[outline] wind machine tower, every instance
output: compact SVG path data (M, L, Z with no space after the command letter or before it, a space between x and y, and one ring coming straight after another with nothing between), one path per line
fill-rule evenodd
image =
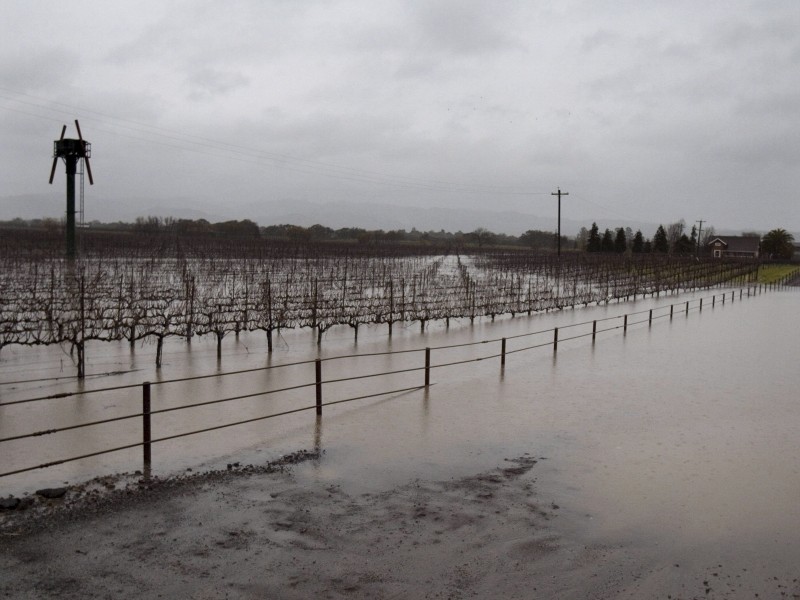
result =
M67 126L63 126L60 138L54 142L53 162L49 181L52 185L59 157L65 161L67 178L66 185L66 255L69 260L74 259L76 254L76 218L75 195L75 175L80 173L80 209L81 221L83 221L83 212L84 184L83 180L84 166L90 185L94 184L89 160L91 153L91 144L83 139L77 118L75 124L79 139L64 138ZM82 166L78 172L79 161Z

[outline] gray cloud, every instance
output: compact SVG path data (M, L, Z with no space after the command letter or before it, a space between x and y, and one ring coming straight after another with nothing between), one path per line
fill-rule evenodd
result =
M474 0L460 2L457 10L453 10L453 5L448 2L426 2L412 3L413 8L410 19L415 45L427 52L433 51L442 51L453 56L465 55L472 56L524 47L512 32L514 11L509 9L515 5L499 3L488 4Z
M238 72L231 71L206 67L200 67L189 72L188 77L188 82L193 90L191 97L194 99L227 94L234 90L247 86L250 82L249 78Z
M527 2L337 0L333 2L266 0L145 2L134 5L78 3L56 7L45 21L36 6L21 2L6 8L7 18L0 28L0 88L0 134L13 145L0 158L15 169L4 176L5 194L40 192L41 160L46 163L58 124L79 117L93 144L97 186L90 191L105 198L197 196L197 203L224 195L231 219L239 206L288 197L323 203L327 199L465 208L489 205L549 214L551 202L505 191L550 192L558 185L570 191L569 216L588 221L627 214L641 221L705 218L718 227L764 228L778 226L800 231L800 215L792 199L800 181L798 158L800 80L796 75L800 52L800 14L794 1L713 3L636 1L609 3L562 2L544 7ZM773 192L754 209L753 194L768 179Z
M17 49L0 54L0 86L26 93L36 93L60 87L69 87L71 82L75 77L80 67L80 59L77 53L68 47L62 47L45 48L34 52Z

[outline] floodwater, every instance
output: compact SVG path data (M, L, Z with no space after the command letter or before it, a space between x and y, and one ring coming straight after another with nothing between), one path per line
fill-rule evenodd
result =
M547 333L509 340L505 368L500 368L499 342L431 351L432 365L491 355L483 361L432 369L430 388L326 407L320 420L308 411L153 445L154 472L164 473L265 460L302 448L318 447L325 452L323 460L297 468L297 477L331 481L355 493L388 489L416 478L446 479L476 473L526 453L544 458L537 467L537 491L560 508L564 526L584 542L633 546L665 563L703 569L762 569L781 577L796 577L800 557L800 368L798 290L772 291L721 303L722 289L701 292L490 321L435 323L420 334L419 324L397 327L389 339L386 326L361 327L357 344L349 327L327 331L320 348L310 330L284 332L270 357L266 356L264 334L225 338L220 362L212 339L167 342L162 370L154 369L155 345L95 344L87 349L87 373L124 372L116 375L90 376L80 385L87 389L290 363L320 357L453 345L543 330ZM141 388L0 407L0 437L137 412L141 410ZM78 389L70 356L59 348L11 348L0 353L0 403ZM141 424L133 420L2 444L2 472L141 440ZM286 368L153 386L153 410L313 382L313 363ZM315 404L314 387L152 416L154 438ZM0 479L0 496L108 473L142 468L139 448ZM323 362L323 380L423 366L423 352ZM423 384L422 370L403 374L324 385L325 402ZM624 333L619 319L600 323L596 343L591 342L591 320L640 311ZM518 349L552 341L552 327L561 328L557 354L549 345L514 353ZM682 310L686 299L705 297L703 310ZM646 310L666 315L675 303L674 318L660 317L648 327Z

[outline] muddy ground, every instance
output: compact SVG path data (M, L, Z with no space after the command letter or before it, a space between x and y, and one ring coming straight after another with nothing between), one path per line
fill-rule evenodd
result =
M140 474L103 478L69 489L63 499L37 499L26 509L0 512L0 598L298 598L576 598L739 598L768 597L800 597L798 581L757 581L745 573L727 573L721 565L701 574L674 564L660 564L634 548L580 543L571 533L570 517L552 500L543 501L535 476L541 458L527 455L506 460L497 468L468 477L443 481L412 481L384 493L351 495L335 485L314 482L298 484L291 467L298 462L321 459L315 452L300 452L268 465L241 467L162 480L145 480Z

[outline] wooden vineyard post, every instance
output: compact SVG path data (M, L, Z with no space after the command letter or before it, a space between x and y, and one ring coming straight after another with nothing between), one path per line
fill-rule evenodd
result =
M554 353L557 352L558 344L558 327L554 328L553 349Z
M322 415L322 364L321 359L315 359L315 376L316 380L315 384L316 394L316 415Z
M425 387L429 387L430 383L430 348L426 346L425 351L425 366L424 373L425 371L424 379L424 383Z
M628 320L628 314L624 315L623 333L625 333L627 332Z
M85 283L84 276L81 274L80 285L80 341L77 346L78 364L78 378L82 380L85 376Z
M501 343L501 367L505 366L506 356L506 338L502 338Z
M650 327L652 325L653 311L651 308L649 311L649 316L648 323Z
M143 425L143 464L145 472L149 472L151 465L151 389L151 385L149 381L142 384L142 397L143 405L142 409Z
M393 280L390 279L388 284L389 288L389 297L390 305L389 303L388 336L390 337L392 336L393 324L394 316L393 318L394 310L394 301Z
M597 325L597 321L595 320L593 321L592 336L592 342L594 343L596 339Z

